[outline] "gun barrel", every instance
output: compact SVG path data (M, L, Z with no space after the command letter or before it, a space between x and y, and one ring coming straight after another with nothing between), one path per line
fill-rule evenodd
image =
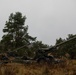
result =
M62 42L54 46L47 48L42 49L44 48L41 49L46 51L46 52L50 51L54 51L56 47L58 47L72 40L76 39L76 36L72 38L67 40L67 41Z
M72 40L76 39L76 36L66 41L60 43L54 46L56 47L60 46Z
M76 36L66 41L60 43L54 46L47 48L41 48L39 49L43 50L47 51L52 50L57 47L62 45L72 40L76 39ZM16 51L22 48L27 47L27 45L23 45L25 46L22 46L14 50L15 51Z

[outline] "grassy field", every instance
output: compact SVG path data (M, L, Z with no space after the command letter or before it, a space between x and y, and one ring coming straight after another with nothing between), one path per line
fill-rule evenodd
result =
M40 64L35 63L29 64L23 64L15 63L11 63L0 65L0 75L76 75L76 60L67 60L63 63L57 64L46 64L48 63Z

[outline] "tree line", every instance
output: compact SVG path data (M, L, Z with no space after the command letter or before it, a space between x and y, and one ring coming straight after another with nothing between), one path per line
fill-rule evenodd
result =
M69 54L71 59L72 59L76 58L76 39L74 39L70 41L62 45L63 46L58 47L57 54L57 55L61 56L59 55L64 56L65 56L66 52L67 53ZM58 44L62 42L68 41L70 39L74 37L76 37L76 33L75 35L73 34L68 34L68 37L65 39L61 39L63 38L56 39L56 44Z
M29 35L28 30L28 25L25 25L26 20L26 16L23 16L21 12L16 12L15 14L11 13L8 19L8 21L6 21L5 26L3 30L4 34L2 37L2 40L0 40L0 52L13 51L13 50L25 45L27 46L23 48L18 51L18 54L21 55L25 54L31 56L33 56L35 51L40 48L46 48L50 46L46 44L43 44L42 41L38 41L37 38L38 37L33 37ZM72 59L75 58L76 58L76 39L73 40L67 43L62 45L63 46L58 47L56 51L55 50L55 55L60 56L65 56L66 53L68 53ZM62 42L69 40L71 38L75 37L76 35L71 34L70 33L66 39L61 39L63 38L56 39L56 45Z
M18 51L20 52L17 54L21 55L26 52L27 55L27 53L30 54L38 48L41 47L45 47L43 48L47 47L47 45L42 43L42 41L39 41L35 38L37 37L33 37L29 35L28 30L28 25L25 25L26 20L26 16L23 16L21 12L16 12L15 14L11 13L9 17L8 21L6 21L5 26L3 30L4 34L2 37L2 40L0 42L0 52L13 51L13 50L25 45L27 46L25 47ZM27 47L30 45L31 46L32 45L31 49Z

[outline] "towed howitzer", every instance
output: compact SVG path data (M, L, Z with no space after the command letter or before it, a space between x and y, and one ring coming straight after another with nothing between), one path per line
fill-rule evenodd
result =
M72 38L67 40L67 41L62 42L54 46L52 46L48 48L39 48L37 52L36 53L36 57L34 58L38 61L37 62L43 61L42 60L50 62L54 62L57 63L62 61L60 60L55 59L55 57L51 54L50 56L49 53L50 53L57 50L57 48L71 41L76 39L76 36Z
M67 40L67 41L62 42L56 45L46 48L41 48L37 49L35 53L35 57L31 59L38 61L36 62L41 62L43 59L43 61L52 62L60 62L58 60L56 61L54 57L55 56L50 55L52 56L48 56L48 53L56 50L56 48L62 46L62 45L67 43L75 39L76 39L76 36L72 38ZM29 47L27 45L23 45L25 46L22 46L18 48L13 50L14 51L16 52L21 49L25 47ZM30 57L29 60L31 60ZM25 60L26 60L26 59L25 58Z

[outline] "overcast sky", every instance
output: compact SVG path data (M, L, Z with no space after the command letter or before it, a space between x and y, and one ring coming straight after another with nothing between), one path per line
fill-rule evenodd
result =
M65 38L66 38L68 34L76 34L76 0L0 0L0 40L3 35L2 28L3 30L6 20L8 20L9 15L12 13L18 12L18 11L22 13L24 17L25 14L27 18L27 19L25 23L25 25L28 25L29 27L28 31L31 36L37 37L37 40L41 41L46 44L52 45L55 44L56 39L60 37Z

